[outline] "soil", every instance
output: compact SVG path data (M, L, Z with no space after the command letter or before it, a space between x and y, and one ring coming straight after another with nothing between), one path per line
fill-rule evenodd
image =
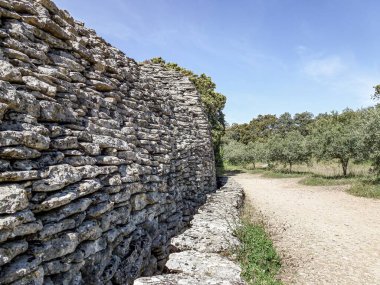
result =
M347 285L370 284L380 284L380 200L357 197L348 194L344 191L346 186L306 186L298 184L300 178L284 179L269 179L254 175L243 173L232 176L235 180L243 186L247 199L262 216L276 248L282 259L282 269L279 277L286 284L343 284Z

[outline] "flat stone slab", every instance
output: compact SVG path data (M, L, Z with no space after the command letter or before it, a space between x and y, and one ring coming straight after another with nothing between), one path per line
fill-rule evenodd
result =
M169 271L174 272L186 273L187 274L206 277L204 279L210 278L222 280L227 280L237 282L242 282L240 275L241 271L240 267L235 263L227 258L220 255L216 253L205 253L191 250L187 251L176 253L171 254L168 261L166 265Z
M246 283L227 280L221 280L217 278L208 277L202 276L193 276L185 274L168 274L164 275L160 275L151 277L145 277L137 279L134 283L134 285L243 285Z

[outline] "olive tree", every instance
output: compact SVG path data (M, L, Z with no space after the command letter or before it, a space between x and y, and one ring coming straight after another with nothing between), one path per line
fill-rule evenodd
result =
M230 140L224 144L223 149L223 156L224 160L234 165L241 165L252 164L255 169L256 167L256 163L260 161L266 161L266 144L259 142L251 142L246 145L242 143L238 142L234 140Z
M365 148L364 153L365 157L370 159L375 170L378 176L380 175L380 106L368 110L364 116L364 128L363 137Z
M259 162L263 162L267 160L267 145L264 143L260 142L256 141L258 142L249 142L246 147L247 162L253 164L253 168L255 169L256 167L256 163Z
M268 141L268 161L275 163L281 163L289 167L289 171L292 172L292 166L295 164L307 163L310 161L311 153L310 153L306 139L299 131L289 131L285 136L275 135L271 137Z
M362 155L364 150L363 131L362 122L359 117L358 113L350 110L346 110L341 114L334 113L330 116L323 117L318 120L314 126L310 139L310 143L313 153L318 160L325 160L338 159L339 163L341 164L343 175L347 177L348 171L348 165L350 160L357 159L363 156Z
M247 151L247 147L245 144L232 140L227 143L223 145L223 151L222 149L223 159L226 161L231 164L236 165L243 165L247 163L248 161Z

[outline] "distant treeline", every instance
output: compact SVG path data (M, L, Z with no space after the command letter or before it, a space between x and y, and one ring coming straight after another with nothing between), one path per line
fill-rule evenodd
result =
M371 161L375 172L380 175L380 104L373 107L356 110L347 109L340 113L336 112L325 113L315 116L309 112L298 113L293 116L289 113L285 113L279 116L273 115L261 115L244 124L233 124L227 127L224 139L223 154L224 160L232 164L239 165L250 163L254 165L258 162L268 163L270 165L283 164L291 169L294 164L309 163L313 158L319 161L336 159L341 165L343 174L347 175L349 161Z

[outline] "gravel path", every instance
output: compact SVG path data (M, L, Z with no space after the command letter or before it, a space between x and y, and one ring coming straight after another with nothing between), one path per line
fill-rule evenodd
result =
M247 196L254 206L263 216L278 251L283 259L283 267L281 277L285 284L339 284L350 285L367 284L380 284L380 201L371 199L355 197L345 193L342 186L328 187L304 186L297 183L298 179L266 179L257 175L239 174L232 177L243 186Z

